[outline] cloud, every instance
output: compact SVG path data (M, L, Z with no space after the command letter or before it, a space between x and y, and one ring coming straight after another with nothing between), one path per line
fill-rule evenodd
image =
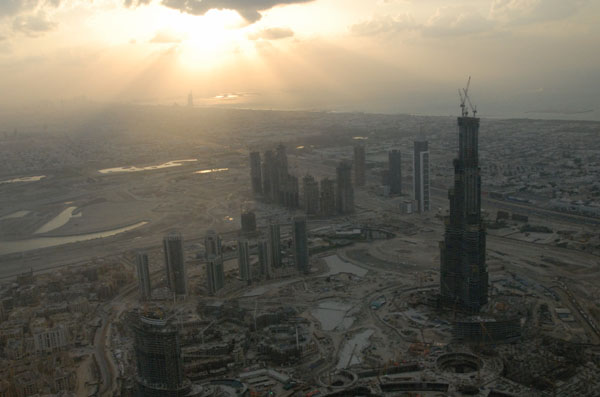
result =
M19 32L24 33L30 36L35 37L52 30L58 25L54 22L50 21L44 13L41 11L36 14L25 16L19 16L14 19L13 26L13 30Z
M182 12L194 15L203 15L210 10L214 9L219 10L229 9L237 11L248 23L253 23L261 19L261 11L265 11L277 6L291 4L307 3L315 0L162 0L162 4L167 7L178 10Z
M431 37L452 36L460 36L476 34L493 30L495 26L494 21L482 15L478 12L463 8L446 7L437 9L435 14L423 25L421 29L423 36Z
M480 34L509 27L513 25L519 25L566 19L573 15L590 0L494 0L489 10L485 15L473 8L462 6L450 6L438 8L434 14L424 22L417 22L409 15L404 15L393 17L389 15L380 16L351 26L350 31L355 34L367 36L415 31L426 37L461 36Z
M490 17L501 22L509 24L524 24L529 23L564 19L569 17L576 13L581 7L589 2L588 0L494 0L490 10Z
M263 29L259 31L248 35L249 40L257 40L261 39L268 40L275 40L287 38L294 36L294 32L289 28L273 27L275 28L269 28Z
M150 41L150 43L161 44L180 43L182 39L172 32L168 31L158 31L155 35Z
M0 17L13 16L23 13L32 12L36 10L41 10L44 8L56 8L61 5L62 1L60 0L0 0Z
M131 7L135 7L139 6L146 5L150 4L152 0L124 0L124 6L128 8Z
M420 25L416 23L410 15L405 15L394 17L387 15L381 17L372 19L349 27L351 32L357 35L368 36L391 33L395 33L419 29Z

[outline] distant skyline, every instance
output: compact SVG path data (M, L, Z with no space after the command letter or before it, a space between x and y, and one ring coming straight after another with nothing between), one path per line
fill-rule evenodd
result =
M587 0L180 0L1 0L0 5L0 106L63 100L82 96L100 102L111 102L185 105L192 90L196 106L219 105L261 109L351 111L445 115L458 114L458 90L473 75L472 94L482 117L570 118L600 120L600 2Z

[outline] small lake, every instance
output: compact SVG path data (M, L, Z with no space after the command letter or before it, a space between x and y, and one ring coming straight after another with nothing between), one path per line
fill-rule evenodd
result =
M215 169L208 169L196 171L195 174L205 174L221 172L227 171L230 169L228 168L217 168Z
M145 225L149 223L145 221L144 221L131 225L106 231L68 236L46 237L41 237L30 239L15 241L4 241L0 242L0 255L12 254L15 253L56 246L72 243L114 236L118 234L133 230Z
M3 184L13 183L26 182L31 182L38 181L46 177L45 175L41 175L39 176L21 177L8 180L0 181L0 185Z
M21 218L29 214L32 211L24 210L20 210L22 211L17 211L7 215L0 217L0 220L9 219L14 219Z
M34 234L46 233L59 228L63 226L68 223L71 218L77 217L81 217L81 212L75 215L72 214L78 207L69 207L64 210L58 215L54 218L42 226L37 230L36 230Z
M198 159L185 159L183 160L177 160L171 161L157 165L145 166L146 167L127 166L111 168L104 169L97 171L102 174L123 173L136 172L154 170L181 166L188 162L196 162Z

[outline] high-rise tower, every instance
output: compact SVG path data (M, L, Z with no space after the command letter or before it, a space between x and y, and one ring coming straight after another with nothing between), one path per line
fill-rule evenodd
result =
M336 206L335 185L334 181L328 178L323 178L320 183L320 211L321 215L326 216L336 216Z
M252 190L254 195L259 195L263 193L261 161L260 152L250 152L250 171Z
M256 220L256 215L254 211L250 210L242 211L241 218L241 229L242 233L249 234L256 232L257 225Z
M259 270L260 276L265 278L270 279L271 275L271 271L269 261L269 254L268 241L262 238L257 241L258 262L259 266Z
M206 267L206 277L208 293L211 295L213 295L222 288L224 287L224 271L222 258L216 256L212 254L207 256Z
M186 295L186 278L184 258L183 242L181 234L177 232L172 232L163 238L163 245L165 257L166 273L169 287L174 294L180 296Z
M271 222L268 227L268 237L269 259L269 263L272 268L277 268L281 266L282 262L281 254L280 229L280 225L276 223Z
M417 204L417 210L420 212L430 211L430 195L429 172L429 158L428 141L414 141L413 168L413 179L414 199Z
M185 396L189 392L191 385L190 381L184 377L184 373L178 329L172 321L163 314L147 313L142 314L133 312L129 314L129 322L134 332L134 346L136 361L136 370L137 396L144 397L174 397Z
M316 215L319 210L319 186L317 181L310 175L306 175L303 179L303 186L304 208L307 215Z
M389 168L388 181L390 188L390 194L399 195L402 193L402 180L401 157L401 152L398 150L393 150L388 153Z
M149 270L148 255L142 251L137 254L137 269L138 279L140 291L140 296L142 300L146 300L150 299L151 295L151 283Z
M354 181L356 186L364 186L365 184L366 163L365 146L361 144L354 146Z
M211 254L218 258L222 258L222 242L220 237L215 230L207 230L204 241L205 249L205 259L208 259Z
M480 118L470 117L464 103L467 98L467 90L463 90L465 96L461 104L463 109L462 116L458 118L459 140L459 155L454 161L454 187L449 190L450 213L445 222L445 236L444 241L440 242L441 254L440 284L441 298L444 303L457 306L461 309L476 312L488 301L488 273L486 263L486 237L484 225L481 216L481 182L478 158L478 134Z
M339 214L348 214L354 212L354 191L352 183L352 165L342 160L336 169L337 175L336 207Z
M242 280L250 282L251 278L250 262L249 249L249 244L248 240L238 240L238 257L239 275Z
M302 216L298 216L293 218L293 246L295 263L297 270L303 273L308 273L309 271L308 239L306 218Z

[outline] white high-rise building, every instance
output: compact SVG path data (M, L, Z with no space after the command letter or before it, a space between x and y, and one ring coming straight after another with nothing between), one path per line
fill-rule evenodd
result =
M413 167L413 179L414 199L416 202L416 208L418 212L430 211L430 187L429 174L430 170L429 163L429 158L428 141L415 141L414 144Z

